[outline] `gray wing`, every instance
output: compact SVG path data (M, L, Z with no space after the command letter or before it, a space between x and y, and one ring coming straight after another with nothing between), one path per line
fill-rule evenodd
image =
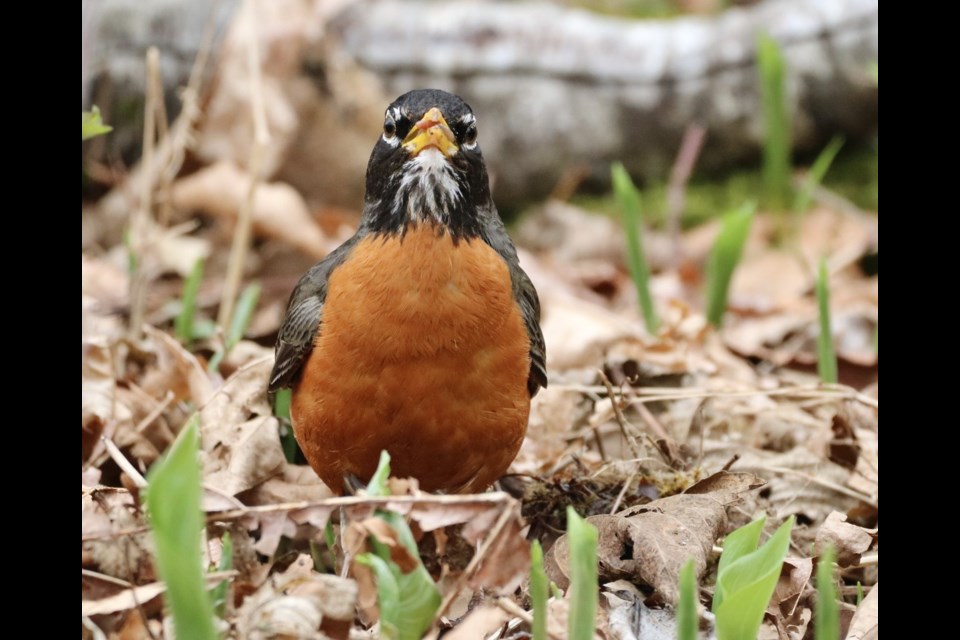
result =
M521 268L515 247L506 230L495 208L491 207L491 211L487 213L486 220L482 233L483 240L501 255L507 263L511 275L513 294L522 314L530 342L530 352L531 364L528 380L528 389L531 397L535 396L539 389L547 387L546 360L545 342L540 326L540 304L537 292L530 278Z
M360 237L358 233L311 268L300 280L291 295L279 333L275 348L275 362L268 384L268 393L272 394L283 388L291 387L296 381L306 358L312 349L317 334L320 328L329 277L333 270L343 263Z

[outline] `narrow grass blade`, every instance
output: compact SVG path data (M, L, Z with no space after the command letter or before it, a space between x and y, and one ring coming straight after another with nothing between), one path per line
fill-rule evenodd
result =
M832 547L828 547L821 555L818 561L816 578L817 598L815 613L815 640L839 640L839 631L840 627L838 599L833 574L834 552Z
M818 361L818 375L823 382L835 384L838 380L838 364L832 341L832 334L830 314L828 271L825 259L821 258L819 265L816 289L819 312Z
M698 612L697 585L695 563L691 557L685 564L679 573L679 598L676 615L677 619L677 634L678 640L696 640L698 631Z
M597 553L598 533L596 528L578 515L573 507L567 506L567 532L569 543L570 583L570 611L568 625L568 640L592 640L595 629L595 620L598 598L598 582Z
M199 418L195 415L179 435L163 459L155 464L148 476L147 503L156 551L157 568L161 577L167 584L166 599L172 611L177 637L201 640L211 640L217 637L214 626L212 604L204 583L201 552L201 536L204 524L201 509L201 474L198 456L199 440Z
M390 474L390 455L385 449L381 454L376 471L370 480L367 486L367 493L371 496L385 496L390 495L389 490L386 484Z
M643 314L647 331L654 335L659 327L659 320L649 288L650 271L646 261L643 246L643 224L640 194L626 170L621 163L614 163L611 169L614 191L623 215L623 224L627 240L629 266Z
M237 302L226 336L227 351L233 348L244 336L250 323L258 301L261 289L259 283L250 283L242 292Z
M822 182L831 165L844 144L845 140L838 136L833 138L818 155L806 176L803 183L794 200L794 213L802 216L808 209L813 198L813 193Z
M227 599L230 585L229 581L225 580L214 588L211 594L212 603L216 612L219 617L224 617L227 606ZM233 567L233 547L232 538L229 532L223 534L222 543L221 559L217 570L223 572L230 571Z
M723 594L719 605L715 596L713 610L716 616L717 640L739 640L755 638L762 622L763 616L780 574L783 561L789 546L794 518L790 517L767 542L754 551L726 564L722 572L718 571L716 590Z
M755 203L750 202L743 205L739 210L726 214L723 218L722 225L707 262L707 320L716 327L720 328L726 310L729 287L733 273L742 256L743 249L751 227L755 210Z
M180 310L175 320L174 327L177 338L184 344L188 344L194 340L196 336L194 325L196 309L196 300L203 277L204 269L204 263L203 259L197 259L188 277L185 281L183 287Z
M210 360L208 370L212 372L218 370L221 362L235 345L243 338L251 320L260 294L260 284L251 282L243 291L237 301L229 326L226 331L223 347L217 350Z
M547 640L547 603L549 595L549 588L548 579L543 567L543 552L539 541L535 539L531 545L531 560L530 593L533 611L532 640Z
M763 148L763 164L762 171L765 189L766 203L772 210L782 212L785 208L789 191L790 158L791 144L791 127L785 95L785 84L786 66L778 43L767 34L760 34L757 44L757 58L761 89L764 143Z

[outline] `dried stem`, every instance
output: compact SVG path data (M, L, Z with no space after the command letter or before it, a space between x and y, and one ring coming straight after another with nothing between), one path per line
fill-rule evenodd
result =
M156 137L156 124L157 102L162 99L157 92L157 83L148 80L146 87L142 149L142 163L143 177L139 205L134 211L130 225L130 242L129 251L133 254L134 266L133 273L130 279L130 312L128 334L131 340L138 341L141 335L146 298L148 233L155 176L154 152ZM146 67L148 75L152 72L156 73L159 66L159 53L157 47L150 47L146 54Z
M673 249L671 257L672 267L676 268L682 259L681 224L685 203L686 188L706 137L706 129L701 125L694 123L687 126L682 139L681 145L670 175L666 197L666 210L667 230Z
M256 1L248 0L246 4L246 14L248 29L248 46L247 46L254 139L251 150L249 166L249 184L247 194L239 212L233 239L218 317L218 325L225 330L231 322L243 275L243 268L249 248L252 228L252 215L256 191L259 184L266 150L270 138L267 124L264 104L256 16Z

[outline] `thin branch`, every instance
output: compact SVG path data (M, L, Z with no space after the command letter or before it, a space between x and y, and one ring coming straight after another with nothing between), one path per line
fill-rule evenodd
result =
M134 482L134 485L140 489L147 487L147 481L139 471L131 464L112 440L102 435L101 439L109 455L123 472Z
M634 458L639 458L643 456L636 438L631 432L632 426L627 421L623 413L616 395L614 392L612 384L603 371L599 370L600 377L611 401L615 417L622 434L626 440Z
M515 510L509 506L505 505L500 516L467 566L459 576L453 588L444 599L434 618L434 625L443 616L466 584L469 579L475 572L480 563L485 559L487 554L510 520L515 514Z
M134 268L130 283L130 312L128 334L132 341L137 342L141 335L146 299L147 273L146 274L148 244L147 240L152 206L152 196L155 183L154 166L155 156L157 100L162 99L157 93L157 84L148 80L146 86L142 148L142 168L144 176L141 186L139 206L134 210L130 225L130 245L128 250L133 254ZM146 54L146 66L148 77L152 69L155 73L159 65L159 53L157 47L150 47Z
M671 265L675 270L683 257L683 251L681 237L682 217L685 206L685 200L686 188L706 137L706 129L701 125L694 123L687 126L682 139L680 148L674 164L671 170L666 197L666 212L667 230L673 249L671 253Z
M218 323L221 329L225 331L231 322L243 275L243 268L251 241L254 200L259 183L267 147L270 139L265 112L258 37L255 0L248 0L245 6L248 30L248 43L247 47L254 139L250 155L249 170L249 184L247 194L239 212L229 259L218 316Z

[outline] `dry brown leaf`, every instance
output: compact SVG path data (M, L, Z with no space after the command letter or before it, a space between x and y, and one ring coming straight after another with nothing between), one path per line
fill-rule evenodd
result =
M743 472L733 472L721 470L695 483L686 489L683 493L688 495L699 494L710 494L719 501L728 500L733 501L743 493L763 486L766 482L754 474Z
M812 522L822 522L834 509L848 510L860 504L859 500L843 492L850 472L800 446L783 453L774 453L748 448L718 444L708 447L704 465L714 464L721 465L735 454L739 454L740 458L733 467L737 470L750 471L767 480L763 493L770 505L781 518L801 514Z
M265 505L296 502L311 502L335 496L330 490L317 476L311 467L304 465L285 464L280 475L269 478L244 494L244 502L249 505Z
M781 572L768 608L768 612L784 619L788 619L793 616L802 597L812 591L810 584L813 568L813 562L811 558L786 558L782 566Z
M236 626L241 638L260 639L293 637L304 638L335 638L339 640L346 640L353 619L357 593L356 584L351 580L315 572L309 555L301 554L284 572L274 575L253 594L245 599L237 613Z
M849 626L846 640L878 640L878 582L870 590L857 609Z
M815 551L818 555L823 553L828 545L834 548L837 562L840 567L854 566L859 564L861 555L872 546L875 534L867 529L848 523L846 514L834 510L826 519L818 530L815 542Z
M530 561L529 551L530 547L524 534L524 525L520 517L519 504L515 503L509 508L512 513L505 526L498 531L490 532L498 536L491 542L488 550L475 574L470 577L469 584L474 588L505 594L512 593L529 573Z
M678 596L678 578L680 569L690 558L694 559L698 577L704 572L714 543L726 525L725 496L717 498L707 495L688 495L682 494L653 501L645 505L628 509L616 515L592 516L586 519L597 528L599 533L598 550L599 572L601 581L623 579L642 582L652 587L663 600L674 604ZM563 587L567 582L569 549L566 535L557 540L552 550L553 559L562 574L558 583Z
M259 522L260 536L254 547L257 552L268 557L272 557L279 545L282 536L293 538L296 532L296 526L286 512L257 514L255 522Z
M298 192L287 184L276 182L258 185L251 213L255 231L261 235L282 241L315 258L322 258L334 247L311 216L305 202ZM195 210L217 217L234 220L246 200L250 184L250 175L232 163L221 161L177 181L173 185L172 196L174 204L180 209Z
M82 462L89 458L97 444L107 422L113 418L115 398L116 384L111 351L103 341L96 342L83 342L82 350Z
M228 379L200 412L202 449L204 456L204 476L206 484L227 495L234 495L252 488L281 472L286 463L279 440L279 423L272 415L266 400L266 383L272 363L268 358L247 365Z
M174 338L168 334L151 326L145 325L144 330L150 347L157 359L156 365L149 368L145 374L139 386L151 396L158 400L163 398L169 391L173 391L176 400L184 400L192 402L196 406L204 406L213 395L213 387L209 375L193 354L188 351Z
M501 609L493 606L485 605L473 610L453 629L443 636L445 640L473 640L486 637L509 619L509 615Z
M673 640L677 639L676 617L673 609L663 608L650 608L644 603L645 597L633 584L625 580L619 580L602 585L600 604L606 612L607 640Z

